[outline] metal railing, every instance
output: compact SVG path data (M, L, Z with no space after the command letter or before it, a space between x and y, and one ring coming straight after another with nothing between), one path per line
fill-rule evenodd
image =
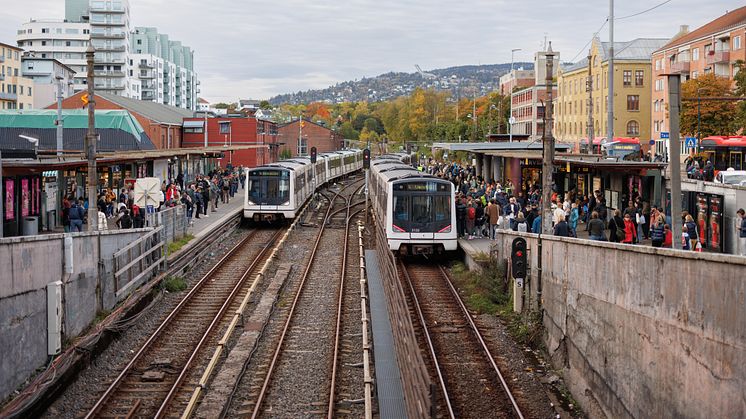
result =
M164 227L157 228L113 254L115 292L117 299L127 294L152 277L161 269L165 268L167 254L166 249L167 242L164 233Z
M186 214L186 207L180 204L157 212L146 214L146 225L150 227L164 227L164 235L166 243L170 243L184 237L187 233L189 223Z

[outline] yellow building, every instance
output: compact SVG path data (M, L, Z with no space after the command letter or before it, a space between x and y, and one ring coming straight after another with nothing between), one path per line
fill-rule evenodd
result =
M630 42L614 42L614 137L630 137L639 138L642 145L646 147L651 137L650 129L651 113L651 54L666 43L667 39L638 38ZM588 139L589 95L586 85L588 78L588 56L575 64L561 68L558 74L558 94L554 105L555 119L554 133L557 140L571 144L576 152L580 150L580 139ZM594 130L594 138L603 138L607 137L608 79L608 68L609 42L601 42L597 37L592 40L590 51Z
M22 77L22 66L21 60L23 49L6 44L0 43L0 109L31 109L34 107L33 96L33 88L34 84L33 79Z

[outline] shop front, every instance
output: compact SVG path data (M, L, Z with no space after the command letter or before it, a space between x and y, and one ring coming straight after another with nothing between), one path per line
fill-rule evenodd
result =
M38 234L40 221L40 216L42 212L42 178L41 174L23 175L16 175L2 176L3 192L2 202L3 208L3 236L29 235Z

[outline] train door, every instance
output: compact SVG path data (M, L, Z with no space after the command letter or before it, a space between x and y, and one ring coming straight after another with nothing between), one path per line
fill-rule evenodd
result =
M743 170L743 152L741 151L731 151L729 155L729 167L731 167L735 169L736 170Z

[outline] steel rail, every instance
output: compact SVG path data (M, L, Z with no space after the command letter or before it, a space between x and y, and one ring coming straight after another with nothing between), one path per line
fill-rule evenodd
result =
M219 269L223 267L230 257L242 247L250 242L256 234L257 230L254 231L237 244L218 261L192 288L167 317L151 335L111 384L93 407L84 418L88 419L94 417L104 405L129 372L133 369L134 365L173 320L181 311L201 289L211 276Z
M215 329L220 323L225 313L230 307L230 306L250 275L262 261L266 254L274 247L274 243L283 230L278 229L261 250L234 286L230 293L214 316L210 324L193 350L184 366L183 366L179 375L155 414L155 418L161 418L167 413L166 410L181 385L198 353Z
M461 309L463 315L467 318L473 332L480 343L481 347L497 375L503 388L510 400L513 408L518 417L523 419L524 417L520 409L499 368L495 362L494 357L485 342L477 326L474 322L466 307L452 283L449 276L443 266L439 264L438 267L444 280Z

